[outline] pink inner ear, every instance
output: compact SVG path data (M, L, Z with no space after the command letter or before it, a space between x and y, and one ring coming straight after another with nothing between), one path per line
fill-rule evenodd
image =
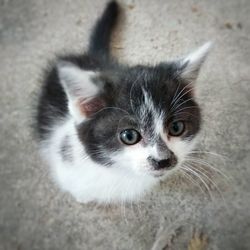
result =
M84 116L88 117L105 107L105 101L100 98L96 97L86 100L80 100L78 104L81 112Z

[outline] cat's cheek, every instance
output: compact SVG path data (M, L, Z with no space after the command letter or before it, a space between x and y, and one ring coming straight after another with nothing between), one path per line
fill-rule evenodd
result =
M178 162L180 164L184 161L187 156L194 148L197 142L197 139L195 138L191 140L183 139L179 137L173 137L168 140L167 145L172 152L177 156Z
M134 173L139 174L145 174L149 168L150 167L148 164L147 158L149 154L147 147L143 147L142 145L138 143L139 144L128 146L126 146L116 157L116 162L123 162L123 167L133 171Z

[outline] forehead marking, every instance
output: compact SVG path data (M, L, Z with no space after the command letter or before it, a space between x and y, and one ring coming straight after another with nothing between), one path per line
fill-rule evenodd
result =
M152 135L153 138L150 138L154 141L162 134L163 130L163 121L164 115L163 111L158 111L160 110L156 108L151 96L150 95L143 87L142 90L144 98L144 103L141 104L139 108L139 118L141 123L143 127L145 127L149 130Z

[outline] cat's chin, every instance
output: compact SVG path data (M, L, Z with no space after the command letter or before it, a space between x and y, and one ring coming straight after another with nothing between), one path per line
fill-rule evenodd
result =
M154 177L157 178L163 178L167 176L175 170L173 169L176 169L179 164L177 164L177 162L175 163L170 166L166 168L160 169L153 169L151 168L148 173L149 175Z
M161 179L167 177L172 171L175 167L172 167L170 171L170 169L168 170L163 169L165 170L153 170L148 173L155 178L159 178Z
M153 177L158 178L160 178L166 175L165 171L160 171L162 172L156 171L158 172L154 171L156 172L150 173Z

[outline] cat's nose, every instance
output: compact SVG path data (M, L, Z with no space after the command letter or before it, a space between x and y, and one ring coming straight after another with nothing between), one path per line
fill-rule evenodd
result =
M167 159L165 159L157 160L152 157L148 157L148 160L150 164L154 169L154 170L167 169L171 169L174 165L173 160L172 162L172 157L171 157Z

